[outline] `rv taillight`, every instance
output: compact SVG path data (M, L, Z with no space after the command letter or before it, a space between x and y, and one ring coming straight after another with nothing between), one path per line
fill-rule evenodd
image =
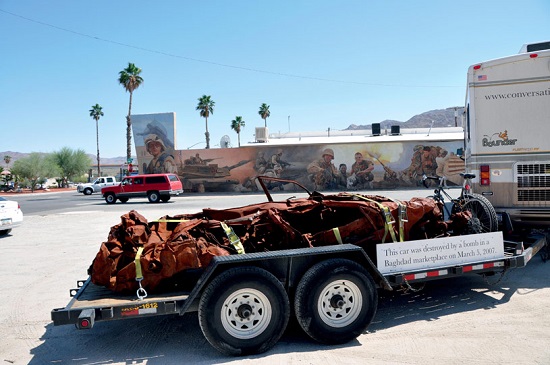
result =
M479 70L481 67L481 65L476 65L472 68L475 70Z
M538 54L534 53L535 54L530 54L530 58L534 58L538 57Z
M480 185L490 185L490 169L489 165L481 165L480 168Z

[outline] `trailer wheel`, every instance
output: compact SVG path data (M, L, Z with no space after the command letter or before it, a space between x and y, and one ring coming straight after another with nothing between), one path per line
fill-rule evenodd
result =
M491 203L484 196L477 194L469 194L465 196L467 200L461 209L464 211L470 211L474 219L473 226L468 228L472 231L468 233L479 233L494 232L498 230L498 222L496 212Z
M290 312L290 303L286 292L279 280L266 270L255 267L240 267L228 270L217 277L207 286L202 295L198 306L199 323L205 337L211 345L219 351L231 355L241 355L262 353L273 347L282 335L288 323Z
M301 327L311 338L319 342L329 344L338 344L348 342L363 333L373 319L377 309L378 297L374 282L370 274L361 266L355 262L343 259L331 259L319 263L308 270L298 284L295 297L295 313Z

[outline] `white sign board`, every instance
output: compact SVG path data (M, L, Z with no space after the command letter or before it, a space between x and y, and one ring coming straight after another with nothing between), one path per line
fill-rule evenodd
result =
M390 243L377 245L377 267L382 274L407 272L428 269L467 264L500 259L504 257L504 248L502 232L492 232L488 233L411 241Z

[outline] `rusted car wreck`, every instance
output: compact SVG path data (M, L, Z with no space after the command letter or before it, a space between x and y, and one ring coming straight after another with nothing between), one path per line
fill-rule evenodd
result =
M267 252L291 249L327 246L348 243L362 247L371 259L376 262L375 244L396 241L407 241L470 233L475 233L476 225L471 224L471 213L467 211L454 213L447 221L443 220L442 208L431 198L414 198L408 201L400 201L383 196L342 193L329 195L313 192L298 184L307 193L308 197L275 202L265 186L264 179L259 179L268 198L267 202L223 210L205 209L197 213L163 217L155 221L149 222L135 210L121 216L121 222L111 228L107 241L103 243L89 270L93 284L107 287L116 292L128 292L137 290L140 285L148 291L153 292L184 284L186 272L191 273L208 265L212 257L245 253ZM143 279L136 281L136 261ZM285 180L269 178L280 182L289 183Z

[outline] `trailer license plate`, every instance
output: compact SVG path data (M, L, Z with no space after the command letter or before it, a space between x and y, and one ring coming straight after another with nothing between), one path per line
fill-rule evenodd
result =
M10 218L4 218L6 219L1 219L1 221L0 225L10 225L12 223L12 219Z
M124 316L135 316L151 314L156 314L158 309L158 303L154 302L152 303L145 303L138 305L130 307L122 308L121 311L121 315Z

